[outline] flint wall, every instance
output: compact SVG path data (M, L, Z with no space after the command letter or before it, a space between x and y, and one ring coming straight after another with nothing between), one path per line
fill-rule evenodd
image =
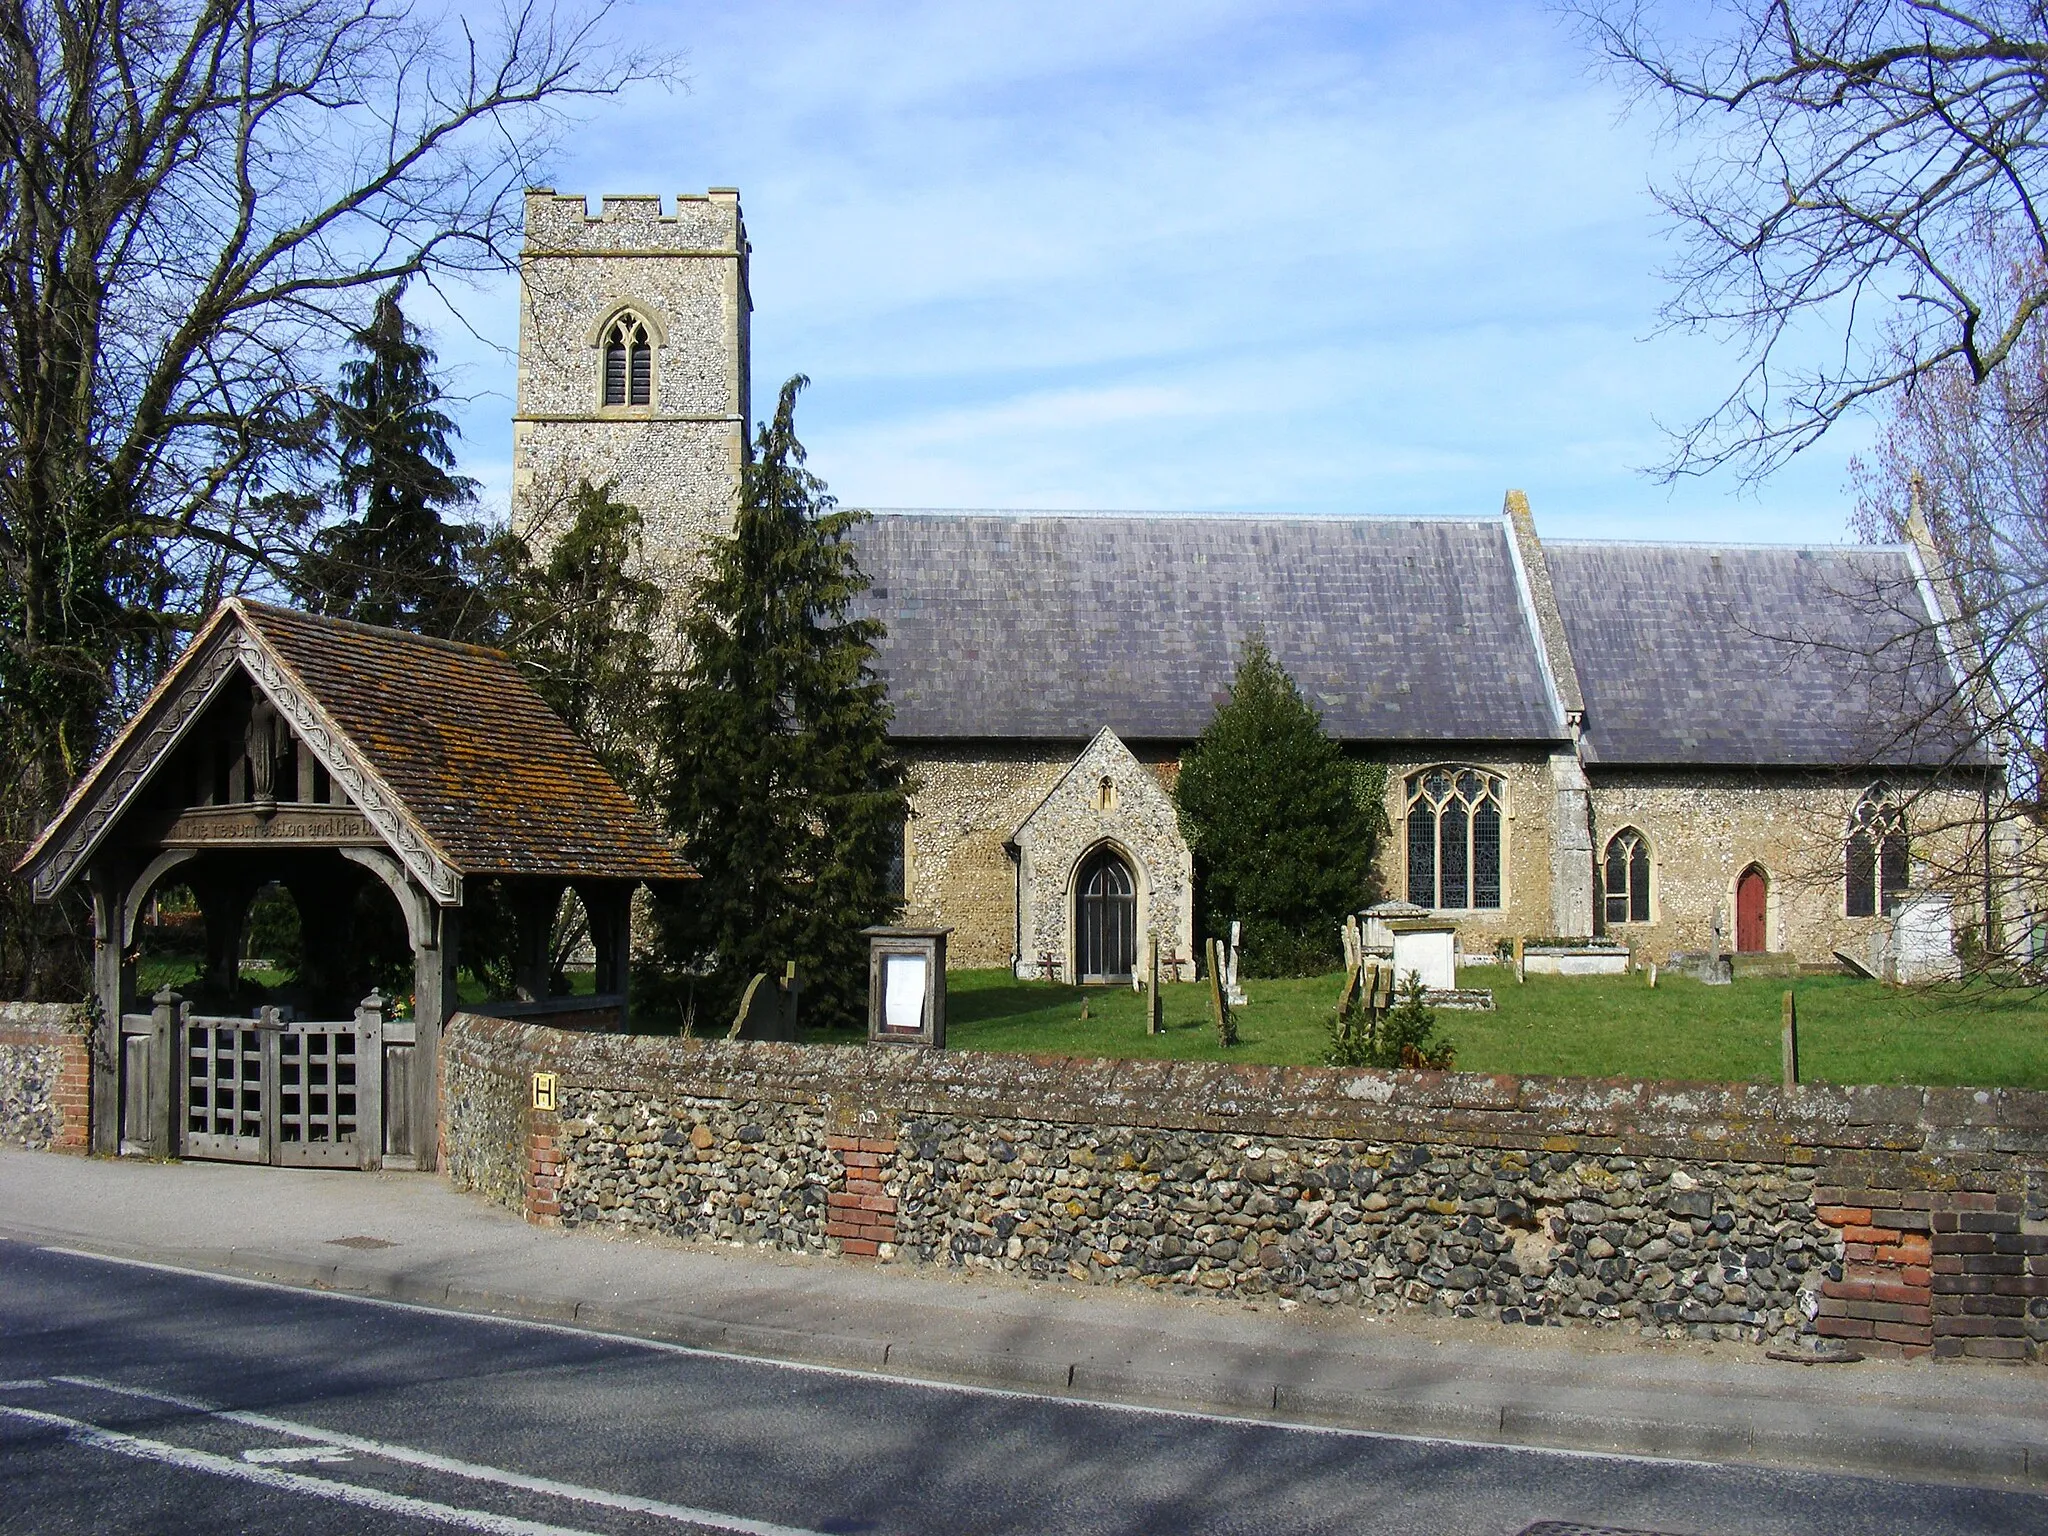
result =
M1035 1278L1378 1308L1419 1307L1521 1325L1580 1325L1756 1341L1819 1333L1902 1351L2027 1356L2048 1336L2048 1094L2005 1091L1677 1084L1055 1058L586 1035L463 1015L445 1036L447 1166L455 1177L539 1220L878 1259L997 1269ZM505 1145L533 1072L558 1075L556 1111L522 1110L524 1144Z
M82 1151L90 1145L90 1011L81 1005L0 1002L0 1142L36 1148Z

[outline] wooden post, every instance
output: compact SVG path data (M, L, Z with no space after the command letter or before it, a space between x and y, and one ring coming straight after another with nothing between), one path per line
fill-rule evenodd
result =
M1515 976L1518 983L1525 982L1525 938L1518 935L1513 941L1513 961Z
M357 1104L358 1168L369 1169L380 1167L383 1159L384 1116L382 1103L384 1046L382 1029L387 1004L380 990L374 989L358 1005L354 1013Z
M1378 1033L1386 1011L1392 1005L1392 965L1373 961L1366 967L1363 994L1366 1011L1368 1048L1376 1053Z
M1781 1058L1783 1086L1788 1089L1797 1085L1799 1081L1796 1006L1793 991L1788 989L1783 995L1782 1012Z
M438 1161L440 1109L438 1093L440 1039L443 1026L458 1007L457 973L460 948L460 907L431 907L433 944L415 949L414 1049L411 1059L413 1100L410 1117L415 1139L414 1153L418 1171L434 1171ZM385 1108L388 1116L392 1108L387 1098Z
M1163 1035L1163 1007L1161 995L1161 969L1158 937L1154 934L1148 938L1149 989L1147 1003L1147 1034L1153 1036Z

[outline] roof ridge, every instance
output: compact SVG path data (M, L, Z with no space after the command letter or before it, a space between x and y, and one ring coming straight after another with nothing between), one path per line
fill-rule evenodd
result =
M1786 543L1747 541L1705 542L1690 540L1567 538L1545 538L1545 548L1651 548L1671 550L1758 552L1867 552L1875 554L1896 554L1905 552L1909 546L1902 544L1868 544L1857 542L1822 543L1818 542Z
M1391 524L1405 522L1492 525L1498 521L1498 514L1426 513L1256 513L1225 511L1198 511L1093 509L994 509L883 507L845 507L874 519L885 517L938 519L1033 520L1069 519L1073 520L1182 521L1321 524L1374 523Z
M269 603L237 595L224 600L224 606L232 606L253 617L276 615L291 620L302 620L321 626L398 640L409 644L430 646L463 655L482 656L510 662L510 654L499 648L423 634L388 626L375 625L362 621Z

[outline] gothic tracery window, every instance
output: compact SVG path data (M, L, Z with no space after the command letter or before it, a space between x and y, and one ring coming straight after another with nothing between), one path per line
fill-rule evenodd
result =
M1406 823L1408 900L1418 905L1451 910L1498 909L1502 904L1503 837L1503 781L1497 776L1472 768L1437 767L1410 777Z
M1880 782L1865 793L1852 814L1845 852L1846 914L1855 917L1892 914L1909 886L1909 841L1904 813L1888 786Z
M1651 920L1650 899L1650 856L1647 840L1633 827L1618 831L1608 842L1603 866L1604 916L1607 924L1646 923Z
M652 353L646 326L636 315L628 311L618 315L607 328L603 344L603 403L608 406L643 406L651 404Z

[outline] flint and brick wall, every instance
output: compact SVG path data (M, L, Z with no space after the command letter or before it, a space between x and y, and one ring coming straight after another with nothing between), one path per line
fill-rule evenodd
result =
M0 1142L35 1148L85 1152L90 1146L91 1014L82 1005L0 1002Z
M2048 1241L2048 1210L2041 1209L2041 1178L2037 1167L2019 1195L1960 1188L1933 1192L1878 1188L1823 1188L1820 1218L1840 1232L1843 1246L1842 1274L1823 1282L1816 1331L1833 1338L1894 1344L1907 1353L2018 1359L2035 1352L2048 1337Z
M1334 1306L1415 1307L1524 1325L1576 1324L1758 1342L1818 1333L1886 1351L2030 1355L2048 1338L2048 1094L1996 1091L1673 1084L1035 1057L585 1035L460 1015L444 1039L447 1167L455 1178L538 1220L1193 1294L1290 1297ZM525 1094L532 1071L559 1074L559 1111L512 1126L500 1105Z

